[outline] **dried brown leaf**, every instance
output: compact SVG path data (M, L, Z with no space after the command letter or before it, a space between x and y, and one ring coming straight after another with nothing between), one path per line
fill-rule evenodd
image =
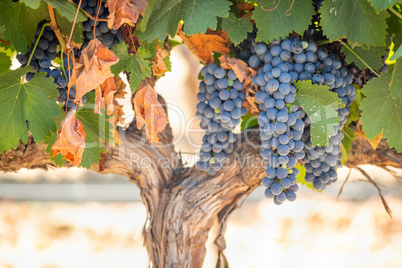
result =
M137 22L140 15L144 16L146 7L148 6L147 0L108 0L105 6L109 8L108 24L108 28L116 30L119 28L125 23L133 27Z
M160 75L165 74L168 69L164 61L164 58L169 55L169 53L158 45L156 54L152 61L152 64L153 74L157 76Z
M152 143L156 144L159 140L158 135L161 131L163 131L167 124L167 116L162 106L158 100L157 94L151 86L147 84L147 85L140 87L140 88L135 95L133 100L135 111L137 124L137 128L141 129L144 125L148 140Z
M257 71L252 68L248 67L247 63L239 59L237 59L233 58L226 54L227 55L222 55L219 59L221 63L221 67L225 69L230 69L234 71L240 82L243 82L244 86L248 86L251 82L253 77L257 74Z
M206 64L210 64L214 62L214 60L212 52L216 52L226 54L230 52L229 48L231 44L230 40L227 36L227 32L219 30L215 31L208 28L207 32L204 34L197 34L186 36L183 31L182 25L178 30L177 34L181 37L183 41L188 47L193 54L196 55L199 60Z
M76 85L76 103L82 105L82 96L101 85L107 79L114 76L113 75L109 67L118 62L120 59L97 39L92 39L87 46L82 52L79 62L74 64L73 73L69 82L68 87L70 88L74 85Z
M243 11L250 11L255 9L256 8L252 5L246 2L240 2L242 3L238 3L238 8Z
M82 124L75 116L75 110L73 109L68 113L66 117L61 123L61 127L57 133L57 139L52 148L52 158L59 153L72 162L73 166L77 166L80 164L85 147L85 141L86 135Z

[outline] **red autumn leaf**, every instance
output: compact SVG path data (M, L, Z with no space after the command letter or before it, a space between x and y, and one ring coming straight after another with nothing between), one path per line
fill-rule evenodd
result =
M157 94L153 88L149 85L140 87L136 94L133 101L136 115L137 128L141 129L145 124L145 129L147 137L150 142L155 144L159 141L158 134L163 131L167 124L167 116L162 106L158 100Z
M107 79L114 76L113 75L109 67L118 62L120 59L97 39L92 39L88 45L82 52L79 62L74 64L73 69L73 73L69 82L68 87L70 88L74 85L76 85L76 100L75 102L82 105L82 96L101 85Z
M126 23L131 26L135 26L137 22L140 15L144 16L146 7L148 6L147 0L108 0L105 6L109 8L108 24L108 28L116 30Z
M59 153L72 162L73 166L77 166L80 164L85 147L85 141L86 135L82 124L75 116L75 110L73 109L68 113L66 117L61 123L61 127L57 133L57 139L52 148L52 158Z
M157 76L160 75L165 74L168 69L164 60L165 57L168 56L168 52L167 51L163 49L158 45L156 54L152 61L152 64L153 74Z
M177 34L183 41L188 47L193 54L197 56L198 59L206 64L210 64L214 62L212 51L216 52L226 54L230 52L229 48L231 44L230 40L227 36L227 32L219 30L215 31L208 28L206 34L196 34L188 36L184 34L182 26L178 30Z

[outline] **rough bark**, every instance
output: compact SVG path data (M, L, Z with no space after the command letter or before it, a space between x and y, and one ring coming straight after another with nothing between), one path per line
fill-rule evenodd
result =
M172 138L172 132L169 126L160 135L161 142L156 146L148 144L141 130L137 130L134 123L128 129L120 132L120 137L123 141L123 145L116 147L108 147L105 156L104 169L100 172L126 175L140 188L142 198L148 212L148 218L143 230L144 244L148 251L151 267L202 267L206 252L205 242L217 218L220 225L220 231L215 243L220 251L220 263L225 262L225 258L222 252L225 248L224 232L227 220L232 211L237 207L239 201L253 191L260 184L264 169L258 153L259 136L257 130L241 134L230 160L223 170L213 177L209 177L203 172L198 171L191 167L184 167L171 144ZM50 166L54 166L45 150L45 146L41 144L36 144L31 137L26 145L21 143L17 149L8 151L0 155L0 170L11 172L24 168L39 168L46 169ZM386 141L382 141L376 151L371 148L370 144L361 137L356 138L347 165L354 166L361 164L373 164L383 167L387 166L402 167L402 156L394 150L387 147ZM99 165L93 165L92 169L99 171Z

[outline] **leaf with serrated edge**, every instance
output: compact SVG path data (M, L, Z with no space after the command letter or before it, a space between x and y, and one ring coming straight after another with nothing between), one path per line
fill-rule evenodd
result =
M139 25L139 30L143 32L136 32L136 35L142 40L152 41L156 38L163 40L169 35L173 37L176 32L178 23L183 19L184 25L184 31L186 35L190 35L200 33L205 33L208 27L215 30L217 26L217 17L226 18L229 14L229 7L232 3L226 0L150 0L143 19Z
M370 67L376 70L380 69L384 64L382 60L382 56L386 54L386 47L370 47L369 49L365 49L362 47L356 46L352 49L354 53L352 53L349 49L342 45L341 52L345 54L345 61L349 64L354 62L357 67L361 69L365 68ZM358 56L358 57L354 54L355 52Z
M374 78L365 85L362 92L366 97L363 100L360 107L363 111L362 118L361 118L363 130L366 136L372 141L382 130L383 137L387 138L388 144L391 147L395 147L398 152L402 152L402 141L401 137L402 129L402 104L400 98L394 98L391 94L389 87L391 83L393 84L391 73L382 73L380 78Z
M58 95L56 86L51 78L46 78L46 73L37 73L29 83L23 83L20 78L33 68L31 67L25 67L25 68L7 72L0 75L0 152L7 151L10 147L16 148L20 140L26 143L28 136L28 132L26 124L27 119L29 123L29 128L36 142L39 143L47 136L56 131L56 127L53 117L60 117L60 110L55 100Z
M229 13L229 17L226 18L222 20L222 30L226 31L228 36L235 46L236 45L237 45L247 38L247 34L248 32L252 32L253 28L253 24L250 22L249 18L245 17L241 19L236 17L233 13Z
M51 6L53 8L62 16L66 18L71 22L73 22L75 18L78 5L64 0L45 0L45 2ZM87 20L87 17L84 12L80 9L77 17L76 22L83 22Z
M30 45L35 35L37 26L39 22L45 19L48 20L49 16L47 6L44 2L41 2L39 8L35 9L30 8L20 1L15 3L11 1L0 1L0 8L1 12L0 21L0 25L4 25L6 27L6 31L4 32L4 36L6 40L10 40L12 44L18 52L25 53L27 50L27 46Z
M119 62L111 66L112 73L116 76L121 72L125 70L130 74L130 84L133 94L141 84L142 80L146 77L151 77L152 73L151 68L151 61L153 54L146 50L141 47L137 48L138 55L126 53L128 47L126 43L122 42L112 48L112 52L119 58ZM140 64L138 60L138 56L140 60Z
M101 157L101 153L106 151L103 142L109 144L113 141L112 132L113 126L107 120L111 116L107 116L105 111L102 111L102 115L95 114L93 109L83 108L78 110L76 114L76 118L81 122L84 128L86 135L85 144L85 148L80 166L89 169L93 163L98 163Z
M360 44L364 44L368 46L385 46L386 29L387 27L386 20L389 15L386 11L382 11L378 15L366 0L338 0L336 1L323 1L323 5L320 10L321 12L321 24L324 34L331 42L343 37L347 38L350 43L356 42Z
M265 42L287 37L293 31L302 35L311 23L312 17L315 13L311 0L283 0L279 2L270 0L263 0L259 2L259 6L254 11L252 18L256 23L258 30L256 40ZM274 9L271 11L266 11L266 10ZM278 7L274 7L278 4ZM292 6L292 9L288 9Z
M384 9L386 9L393 6L396 3L401 1L399 0L369 0L369 1L373 7L374 7L377 12L379 12Z
M338 98L336 93L329 91L329 87L316 85L310 81L303 81L293 82L298 91L293 106L298 106L303 108L312 122L310 129L311 133L311 140L314 146L327 146L331 133L334 132L334 126L339 125L339 119L337 109L345 107L340 98Z
M0 73L4 73L8 71L11 66L11 59L6 53L2 52L0 52Z
M400 61L397 61L394 67L394 69L392 73L392 83L390 86L391 95L395 97L393 98L399 98L399 99L402 103L402 60L398 60Z

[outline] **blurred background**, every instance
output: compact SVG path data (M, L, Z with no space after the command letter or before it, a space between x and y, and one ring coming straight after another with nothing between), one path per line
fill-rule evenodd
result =
M48 170L21 170L17 173L0 173L0 268L22 267L65 268L147 267L147 254L142 245L141 232L146 219L146 212L136 186L128 182L127 178L113 175L104 175L78 168ZM322 193L315 192L301 185L297 201L277 206L270 200L265 199L263 187L258 188L230 218L226 233L227 248L224 252L232 268L293 267L401 267L402 241L402 181L378 167L367 165L362 167L380 186L393 214L392 219L385 211L376 188L354 169L338 200L337 195L349 171L345 166L338 171L338 182L330 186ZM198 83L197 77L201 66L198 61L184 45L178 45L171 52L172 71L158 81L156 89L168 103L169 117L176 139L176 150L182 152L185 162L192 166L199 150L194 144L200 144L203 133L198 130L198 120L194 118ZM215 267L215 259L208 255L204 267ZM125 110L127 118L133 118L129 108ZM393 169L398 176L402 176L402 170Z

